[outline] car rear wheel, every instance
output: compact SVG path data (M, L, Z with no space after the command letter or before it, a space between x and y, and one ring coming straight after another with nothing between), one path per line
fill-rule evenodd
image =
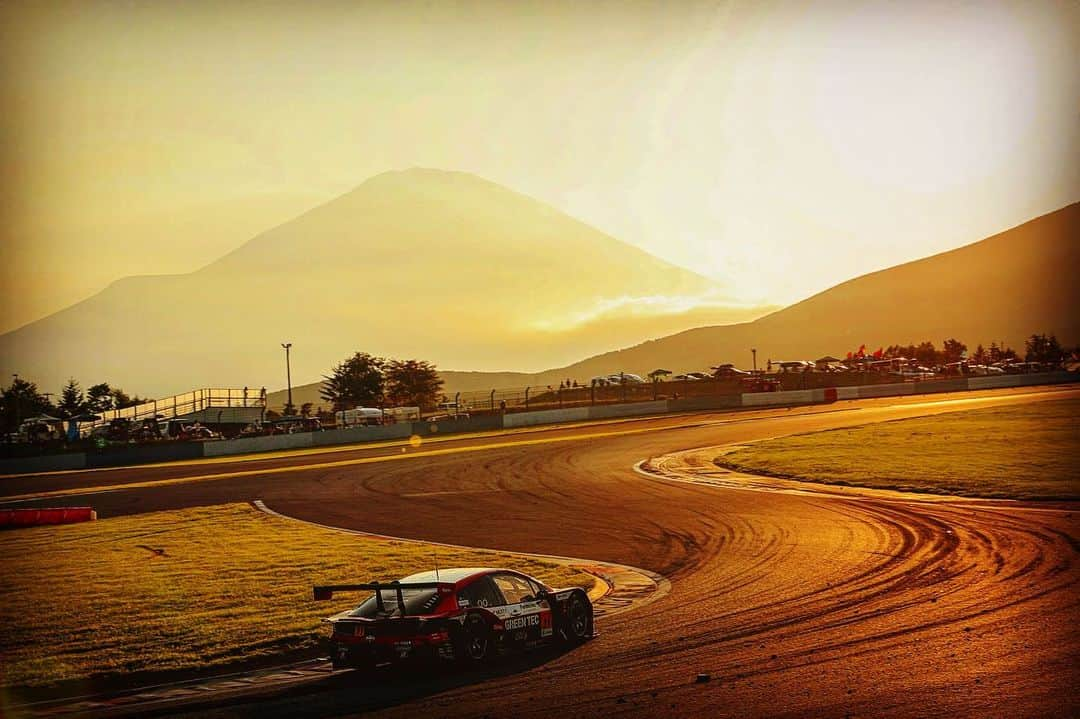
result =
M480 615L472 614L466 620L459 646L460 651L459 656L469 663L482 663L488 660L493 654L492 648L493 644L491 629Z
M568 642L576 644L584 641L592 635L592 611L586 599L576 592L569 601L566 613L566 623L565 634Z

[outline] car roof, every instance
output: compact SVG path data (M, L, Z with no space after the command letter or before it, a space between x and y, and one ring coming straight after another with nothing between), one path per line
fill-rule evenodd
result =
M448 568L421 572L410 575L401 579L401 583L410 582L430 582L457 583L480 576L508 570L486 567L473 567L469 568Z

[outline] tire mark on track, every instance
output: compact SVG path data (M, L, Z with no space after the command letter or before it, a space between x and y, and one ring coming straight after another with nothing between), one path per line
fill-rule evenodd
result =
M715 629L701 631L691 643L656 650L662 654L768 636L770 642L793 646L785 658L828 662L823 656L853 656L881 651L889 642L946 630L962 637L972 632L971 623L1009 622L1013 611L1030 603L1050 599L1065 612L1078 607L1077 541L1069 532L1033 526L1032 515L1018 517L996 508L970 508L967 502L925 502L863 496L851 498L822 494L808 500L838 515L838 520L860 524L880 548L865 553L882 558L834 583L826 581L815 586L796 585L793 592L701 620L694 625ZM679 481L694 481L695 465L686 462L675 471ZM767 667L736 672L738 677L747 678L774 671ZM778 543L785 535L781 528L764 524L756 529L773 533ZM660 480L671 472L671 454L668 463L650 477ZM761 553L765 567L779 559L776 553ZM721 666L722 670L736 671L737 665ZM769 488L757 486L748 488L767 493ZM1072 514L1063 510L1058 513L1067 518Z

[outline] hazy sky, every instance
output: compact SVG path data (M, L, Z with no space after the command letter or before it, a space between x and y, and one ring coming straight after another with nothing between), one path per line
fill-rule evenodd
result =
M0 10L0 161L4 170L0 198L0 332L78 301L124 275L191 271L308 207L345 192L376 173L418 165L473 172L550 203L623 240L721 281L743 302L788 303L859 274L973 241L1080 199L1080 2L1016 2L450 3L93 2L5 4Z

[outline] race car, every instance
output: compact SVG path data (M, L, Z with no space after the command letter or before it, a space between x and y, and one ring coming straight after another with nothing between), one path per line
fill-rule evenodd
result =
M582 588L553 589L534 578L514 570L490 568L453 568L414 574L392 582L314 587L314 599L324 601L341 592L368 591L373 593L357 607L323 620L331 624L330 655L334 668L368 668L410 660L442 660L481 663L507 652L558 642L571 646L594 636L593 606Z

